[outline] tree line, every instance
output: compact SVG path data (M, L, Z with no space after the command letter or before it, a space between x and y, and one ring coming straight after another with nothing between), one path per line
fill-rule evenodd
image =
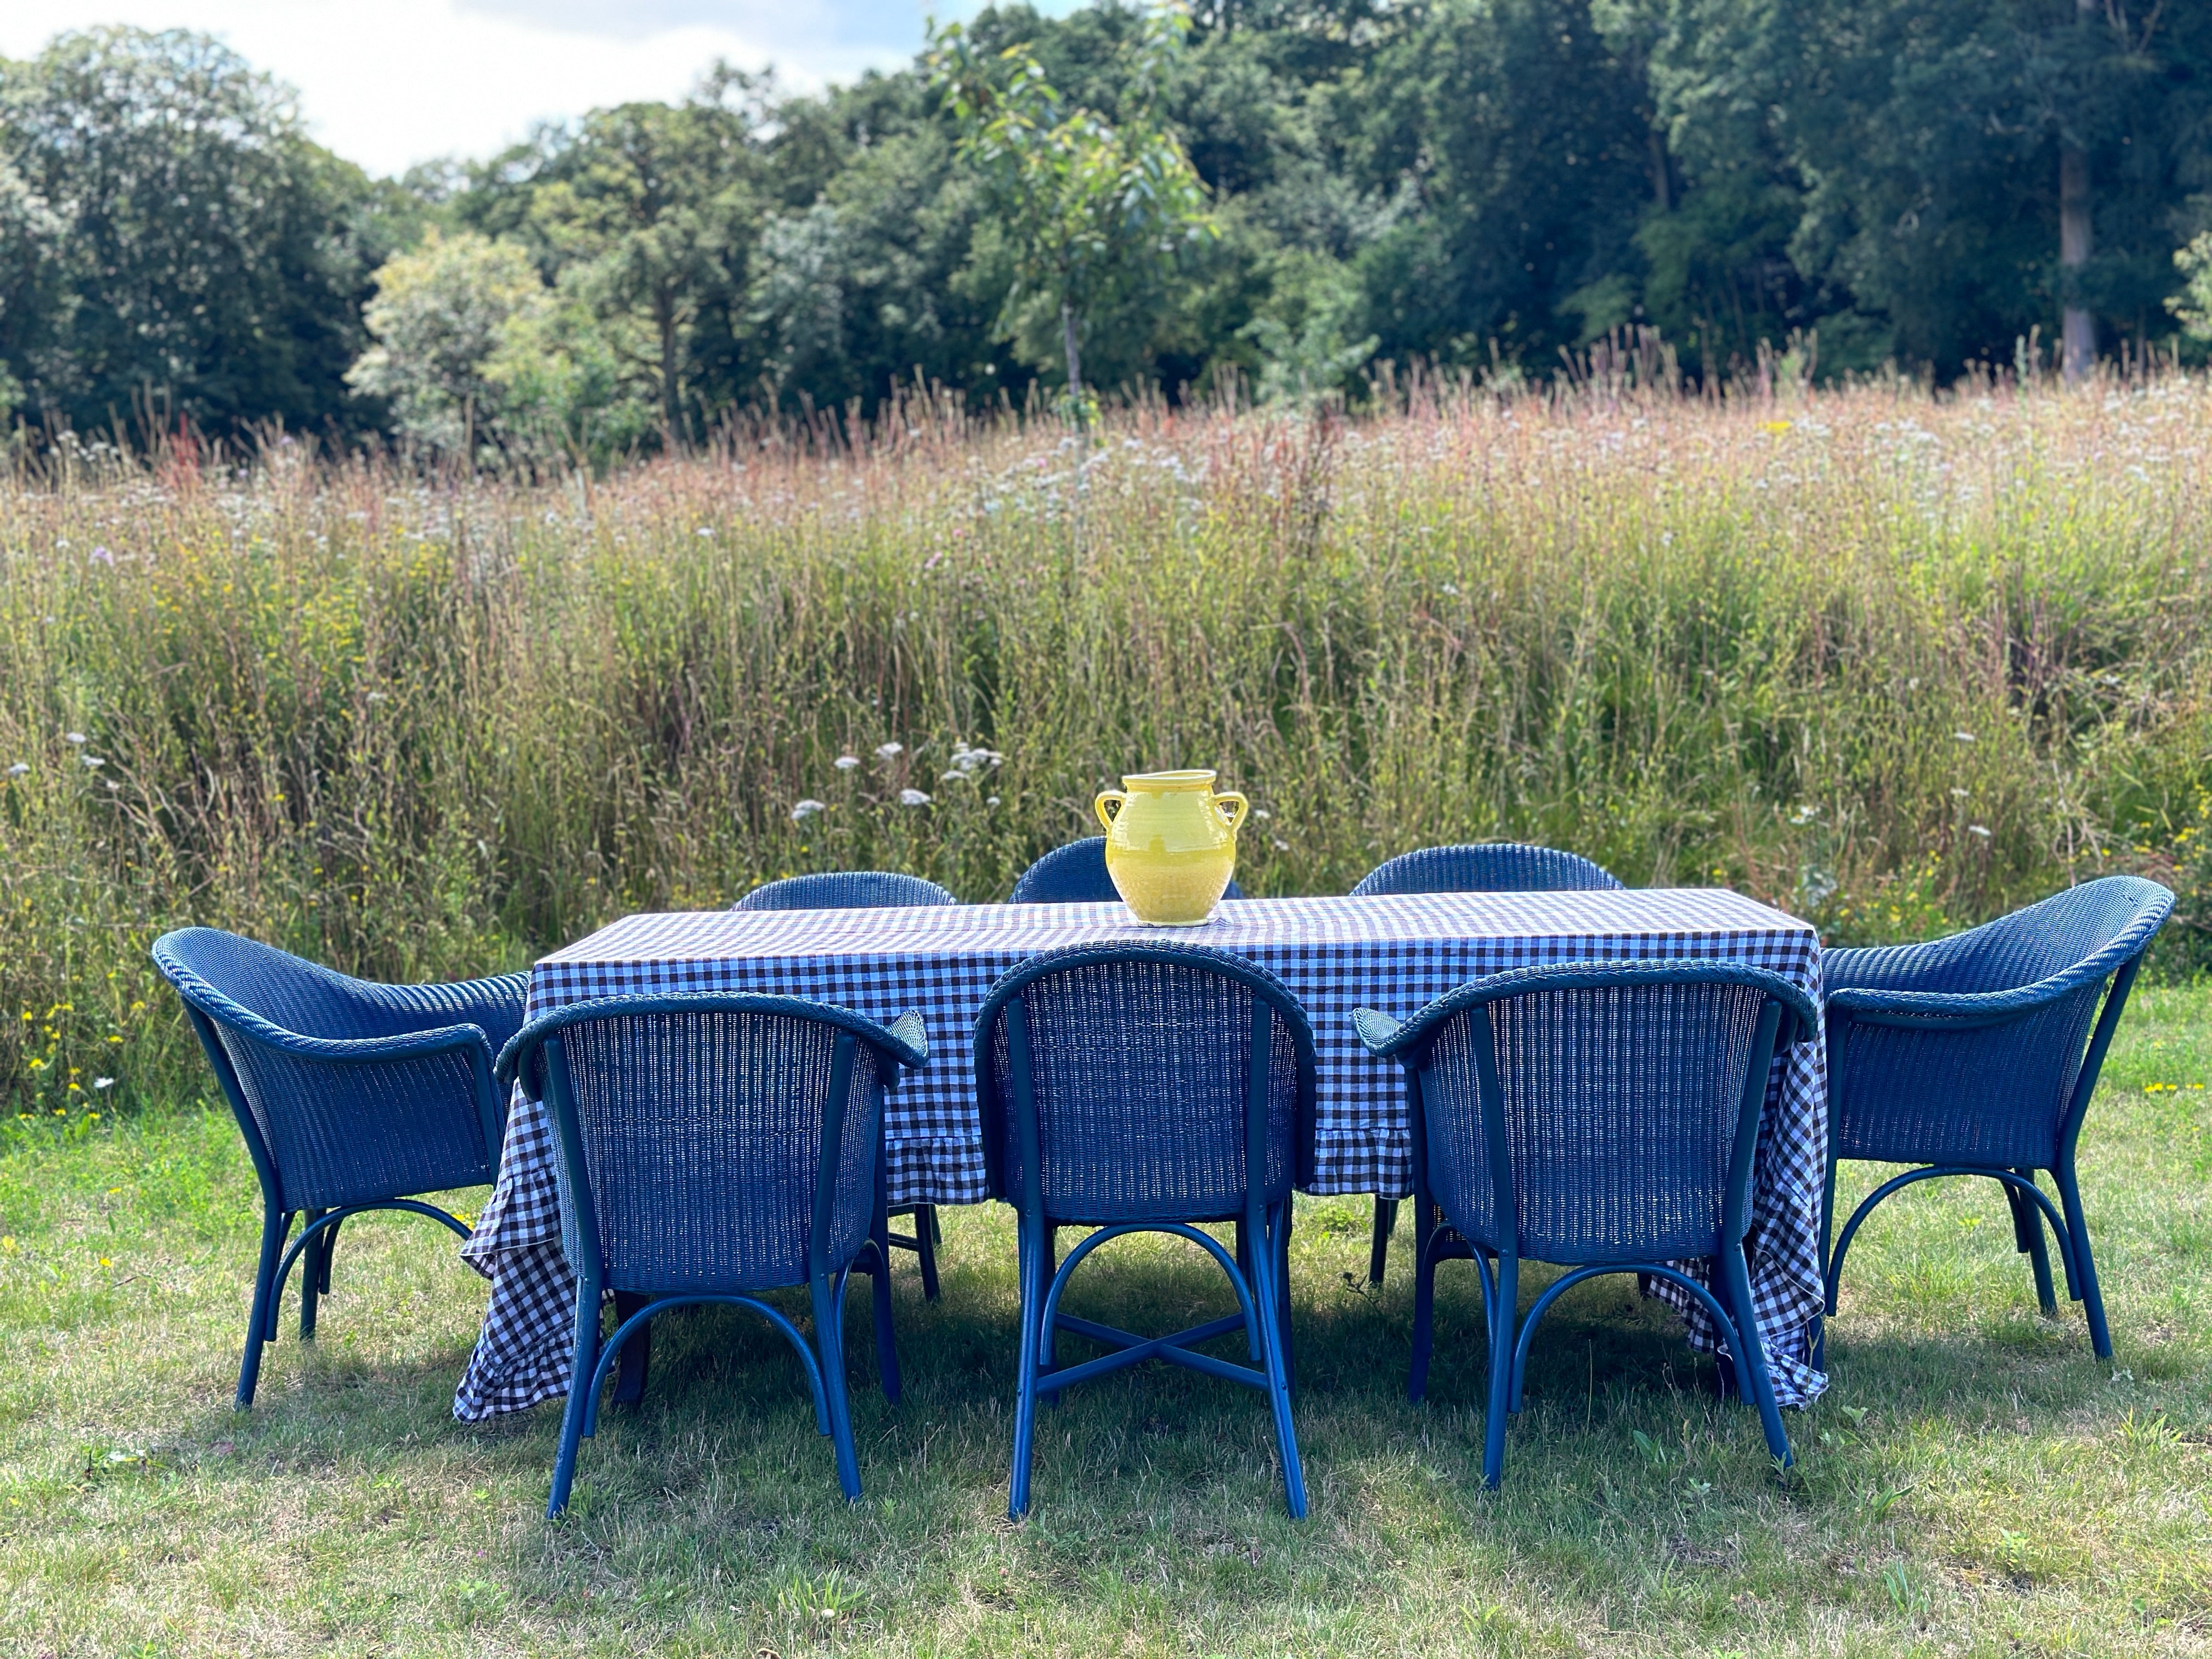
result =
M1553 373L1562 356L1627 327L1656 331L1692 380L1712 381L1790 341L1823 375L1894 368L1949 379L1980 363L2085 372L2099 356L2175 347L2201 357L2212 313L2212 7L2135 0L1207 0L1193 9L1106 0L1060 20L1009 5L937 30L910 66L806 96L719 66L681 103L628 103L544 129L503 155L376 179L309 140L294 94L205 36L114 28L59 35L33 59L0 62L0 413L25 432L122 433L184 420L216 433L274 422L350 441L380 434L465 453L537 447L603 456L701 435L736 410L871 409L901 385L943 386L975 403L1147 386L1176 398L1237 387L1270 399L1356 391L1374 364L1420 360L1502 379Z

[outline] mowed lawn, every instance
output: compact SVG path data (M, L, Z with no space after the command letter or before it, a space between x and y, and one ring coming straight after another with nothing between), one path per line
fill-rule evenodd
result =
M250 1416L230 1410L255 1237L253 1179L228 1115L191 1110L121 1125L13 1124L0 1152L0 1652L21 1655L1058 1653L2156 1654L2212 1652L2212 994L2139 991L2086 1134L2085 1180L2118 1352L2094 1361L2077 1307L2044 1322L1993 1187L1942 1182L1894 1200L1856 1245L1831 1350L1835 1386L1814 1411L1786 1414L1799 1463L1778 1481L1750 1410L1712 1398L1710 1370L1624 1279L1571 1295L1541 1336L1501 1492L1480 1486L1480 1310L1471 1268L1447 1267L1430 1403L1407 1405L1408 1231L1379 1293L1365 1286L1366 1201L1302 1200L1293 1278L1310 1519L1287 1519L1258 1394L1157 1367L1077 1392L1042 1419L1033 1516L1004 1520L1015 1346L1012 1227L991 1208L947 1212L944 1299L928 1307L902 1255L898 1303L907 1398L892 1409L877 1394L865 1316L854 1318L854 1392L866 1499L844 1504L787 1350L759 1324L722 1313L665 1322L645 1405L606 1412L562 1522L543 1519L558 1407L471 1428L448 1413L486 1295L441 1230L399 1218L349 1224L317 1342L299 1343L293 1301ZM1162 1329L1227 1297L1184 1247L1131 1243L1098 1257L1073 1303L1091 1316ZM1854 1200L1885 1172L1852 1165L1841 1185Z

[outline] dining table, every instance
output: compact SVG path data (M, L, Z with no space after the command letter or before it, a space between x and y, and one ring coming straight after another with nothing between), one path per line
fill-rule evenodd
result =
M1037 953L1066 945L1178 940L1232 952L1270 969L1299 999L1314 1026L1317 1057L1316 1146L1307 1194L1407 1196L1413 1181L1409 1120L1400 1066L1367 1054L1351 1023L1358 1006L1403 1018L1454 987L1513 969L1566 963L1696 958L1771 969L1820 1000L1820 941L1813 925L1729 889L1679 888L1224 899L1207 924L1166 930L1142 924L1119 902L639 914L620 919L533 964L527 1006L531 1018L596 998L689 993L763 993L817 1000L887 1022L912 1009L928 1028L928 1060L889 1094L882 1132L890 1205L969 1206L988 1196L972 1051L975 1021L995 979ZM491 1285L487 1316L453 1408L461 1421L480 1421L567 1392L576 1286L562 1250L552 1127L541 1102L514 1095L495 1188L461 1254ZM1815 1362L1822 1293L1819 1226L1828 1144L1824 1034L1815 1029L1776 1055L1761 1121L1747 1246L1755 1310L1778 1401L1808 1406L1827 1382ZM1692 1345L1711 1351L1717 1339L1709 1314L1684 1291L1654 1279L1646 1287L1683 1316Z

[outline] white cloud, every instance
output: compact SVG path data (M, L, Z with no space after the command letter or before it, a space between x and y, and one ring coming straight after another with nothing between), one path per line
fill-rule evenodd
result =
M112 23L212 33L252 64L300 89L304 113L319 142L380 174L447 154L483 157L525 136L533 124L629 100L680 98L718 57L754 71L774 64L786 85L799 91L908 62L923 41L923 0L641 0L635 4L547 0L0 0L0 55L29 57L58 32ZM973 9L957 3L937 7L942 15Z

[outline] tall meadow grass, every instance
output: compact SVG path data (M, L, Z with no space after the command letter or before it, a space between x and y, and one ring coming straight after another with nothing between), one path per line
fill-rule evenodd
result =
M757 881L817 867L908 868L976 900L1003 896L1030 857L1091 830L1091 795L1123 770L1211 765L1254 799L1238 877L1255 894L1341 891L1382 857L1430 842L1510 836L1575 848L1638 884L1729 884L1811 917L1840 941L1923 935L2111 869L2148 870L2185 893L2164 967L2193 969L2206 919L2212 389L2178 376L2148 386L1934 398L1908 386L1719 405L1589 389L1547 399L1415 390L1371 418L1133 408L1082 438L1040 423L974 426L917 401L865 434L763 433L594 480L441 480L278 443L241 467L180 451L143 463L71 454L0 481L0 1086L14 1112L82 1118L207 1088L145 948L164 927L205 921L378 977L447 977L511 968L629 910L723 906Z

